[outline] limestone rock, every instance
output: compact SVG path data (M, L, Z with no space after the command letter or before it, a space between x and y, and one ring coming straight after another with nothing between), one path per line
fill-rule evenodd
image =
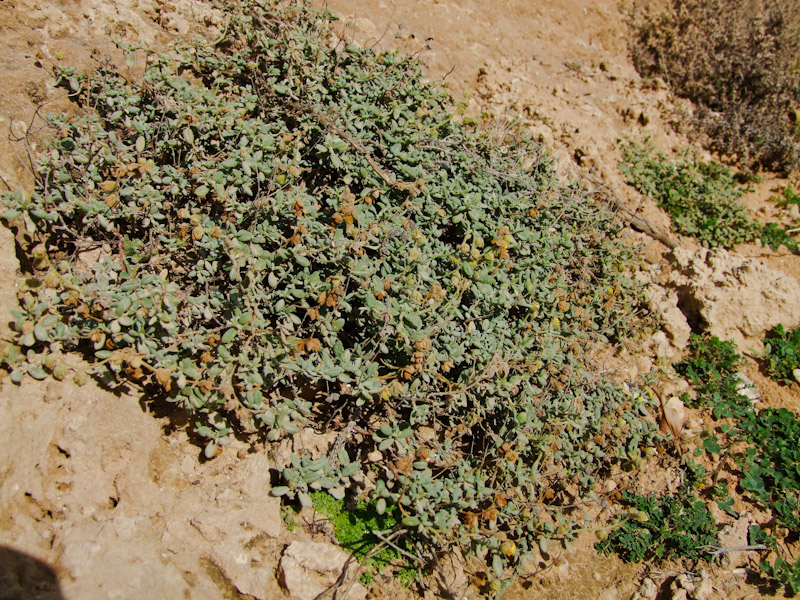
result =
M690 576L686 574L680 574L674 579L670 585L671 599L674 600L688 600L691 593L695 591L695 586Z
M684 314L678 306L679 299L677 293L673 290L665 288L655 284L651 284L645 289L649 308L659 320L671 346L677 349L682 349L687 346L691 333L691 329Z
M274 515L270 514L272 510L272 502L265 502L262 507L230 509L223 511L213 509L205 511L192 520L192 524L208 539L214 541L234 538L240 541L245 542L263 533L271 537L277 536L280 531L280 516L278 511L278 519L279 523L275 523Z
M289 556L283 556L280 561L279 567L280 581L281 585L290 593L292 597L301 600L312 600L317 597L325 591L333 581L327 585L322 581L318 575L309 573L309 571L301 566L295 559Z
M616 587L612 587L605 590L598 595L598 600L620 600L621 596L619 591Z
M694 594L694 600L708 600L713 594L714 589L708 574L705 570L700 570L700 582L696 583Z
M658 594L659 589L653 580L649 578L643 579L637 592L634 597L637 600L654 600Z
M651 337L648 344L654 355L658 358L665 358L670 361L677 358L679 354L669 340L667 334L663 331L656 331Z
M694 254L684 248L676 248L672 253L672 260L678 269L670 274L668 285L676 289L680 306L690 324L695 322L720 339L731 340L740 348L753 348L760 350L760 338L770 329L781 322L788 329L800 326L800 312L796 308L797 300L800 296L800 282L779 271L771 269L758 259L742 257L722 249L702 249Z
M355 575L357 562L352 560L348 563L349 555L335 545L325 542L303 541L298 540L291 543L284 552L279 565L280 582L291 595L299 600L312 600L335 583L347 565L348 569L346 582L341 588L337 598L345 599L343 592ZM351 586L346 600L363 600L368 592L364 586L357 582Z
M270 596L268 584L274 577L274 566L261 560L258 551L247 544L242 544L240 540L229 538L214 546L212 554L214 563L223 571L225 575L240 593L251 596L260 600L268 600Z
M738 519L727 525L720 531L718 536L720 548L728 548L743 547L748 545L749 529L755 522L754 518L748 512L743 512ZM748 555L752 553L745 551L738 551L724 554L730 562L729 566L733 568L745 565L748 561Z
M713 593L713 586L705 570L701 570L698 576L693 576L685 573L677 576L670 585L671 600L708 600Z
M301 430L299 434L293 437L293 450L295 454L308 453L314 458L326 455L336 440L338 436L337 432L318 433L312 428L308 427Z
M284 552L284 556L291 556L304 568L320 572L329 571L336 571L341 572L350 556L340 548L332 544L325 542L302 541L298 540L291 543Z

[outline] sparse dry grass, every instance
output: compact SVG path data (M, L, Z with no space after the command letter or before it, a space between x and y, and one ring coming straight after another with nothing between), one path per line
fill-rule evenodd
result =
M640 74L647 78L662 77L675 93L695 103L694 125L708 149L721 153L727 161L752 170L765 169L789 172L800 165L800 71L800 4L775 0L669 0L660 14L650 10L635 10L632 20L634 31L631 46L633 61Z

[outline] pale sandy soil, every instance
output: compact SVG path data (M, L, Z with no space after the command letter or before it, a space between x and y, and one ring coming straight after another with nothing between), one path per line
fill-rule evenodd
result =
M288 598L278 582L277 566L285 546L294 539L310 539L313 532L305 524L290 532L269 492L271 457L236 443L218 459L203 463L182 422L166 407L150 404L135 393L114 395L91 383L81 388L69 383L27 381L18 387L5 380L0 395L0 598ZM341 16L340 34L364 45L418 52L433 78L447 81L456 95L468 98L468 117L484 112L523 121L556 158L561 176L583 178L660 228L669 230L668 217L626 186L617 168L619 138L648 136L664 152L688 143L669 125L676 106L666 90L643 85L628 59L625 13L630 7L615 0L330 0L327 8ZM26 154L35 155L46 132L35 113L70 109L61 92L52 87L51 67L58 61L90 69L101 59L122 62L109 37L147 41L162 47L174 37L192 32L215 35L218 17L202 3L189 0L83 0L5 0L0 3L0 132L0 175L11 189L32 186ZM666 565L658 572L595 555L589 533L570 549L558 550L511 589L505 598L631 599L647 574L666 591L678 571ZM15 305L19 266L11 233L0 226L0 334L7 336L8 313ZM664 245L640 233L626 229L625 238L641 252L647 278L668 278L672 269ZM652 341L645 341L639 351L611 358L620 379L629 379L678 355L677 350L661 360ZM754 363L745 370L761 391L763 404L800 410L800 387L781 387L762 376ZM731 568L719 567L713 572L714 598L754 598L764 593ZM740 255L759 259L776 272L800 281L800 259L783 251L775 252L752 245L737 250ZM674 474L651 464L635 477L618 474L616 484L661 491L673 485ZM745 201L755 216L783 217L766 200L782 182L768 176ZM384 584L372 587L374 597L414 597L397 585ZM759 334L742 337L747 348L758 346ZM689 414L690 423L702 429L704 414ZM699 249L688 240L678 240L687 250ZM602 509L587 505L587 512L595 518ZM784 300L797 307L800 297ZM432 586L423 595L437 597Z

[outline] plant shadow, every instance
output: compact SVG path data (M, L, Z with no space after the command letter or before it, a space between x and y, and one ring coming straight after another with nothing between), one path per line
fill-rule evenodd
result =
M0 597L4 600L64 600L55 570L45 563L25 553L6 546L0 546Z

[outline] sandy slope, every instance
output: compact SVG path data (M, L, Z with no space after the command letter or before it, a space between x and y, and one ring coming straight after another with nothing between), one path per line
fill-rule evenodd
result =
M214 461L204 463L179 422L165 418L166 408L149 406L133 393L116 396L91 384L80 388L70 383L28 381L18 387L5 380L0 397L0 598L235 598L242 593L261 598L283 598L275 570L283 548L292 539L311 536L307 527L290 533L280 519L278 503L268 496L270 457L236 445ZM331 0L326 6L343 17L341 34L362 44L420 52L434 78L446 78L456 93L470 93L468 115L484 110L524 120L555 155L562 175L587 178L658 227L669 228L666 216L625 187L616 167L618 137L649 135L662 150L686 143L669 125L673 105L666 91L644 87L628 61L623 7L614 0L438 0ZM38 104L43 112L69 109L61 93L51 87L50 67L58 61L90 68L100 60L120 61L108 36L166 44L171 37L191 31L214 33L218 19L203 3L195 1L121 0L52 1L8 0L0 3L0 81L0 128L17 141L0 140L0 176L13 188L32 185L24 162L28 150L34 154L43 135L41 120L33 118ZM596 557L587 538L511 592L518 598L628 598L637 590L638 567ZM0 313L14 307L18 265L11 233L0 228ZM672 270L663 257L665 245L629 230L626 235L648 261L650 277L657 279ZM761 259L797 280L800 268L797 257L749 246L740 252ZM770 402L799 409L799 391L771 385L752 368L748 372ZM719 597L741 598L755 592L732 574L721 573L716 581ZM640 358L618 357L621 373L630 378L654 365L652 346ZM753 210L772 210L764 201L777 182L767 179L748 202ZM403 592L377 589L386 598Z

